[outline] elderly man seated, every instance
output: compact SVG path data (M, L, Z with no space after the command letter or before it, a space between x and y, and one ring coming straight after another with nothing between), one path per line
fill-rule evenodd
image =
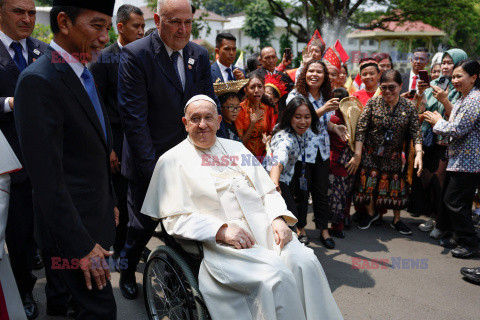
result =
M191 98L185 108L185 117L182 119L189 137L164 154L157 163L141 212L162 221L167 232L174 237L199 241L204 245L204 255L199 274L199 286L213 320L236 319L283 319L288 320L343 319L332 295L324 272L313 251L299 242L288 226L296 223L296 218L287 210L285 202L276 189L274 184L257 160L241 143L215 137L221 120L213 100L203 94Z

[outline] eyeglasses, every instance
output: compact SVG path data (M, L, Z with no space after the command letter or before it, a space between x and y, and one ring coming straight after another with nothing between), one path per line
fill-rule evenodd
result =
M200 124L202 120L207 123L214 123L216 119L213 115L208 115L204 117L196 116L191 117L193 118L187 119L187 120L194 124Z
M186 25L184 26L187 27L187 28L192 26L193 21L190 19L185 20L183 21L179 19L165 19L165 20L167 23L172 25L176 27L176 28L180 28L182 25Z
M395 85L391 85L385 86L387 85L384 85L380 86L381 91L388 91L386 90L393 92L396 90L397 86Z
M221 108L227 109L232 112L240 110L243 107L239 106L225 106Z

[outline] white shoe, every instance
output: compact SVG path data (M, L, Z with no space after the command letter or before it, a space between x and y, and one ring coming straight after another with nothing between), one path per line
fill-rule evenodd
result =
M433 219L429 219L428 221L419 225L418 227L420 231L427 232L433 230L434 226L434 221Z
M430 237L435 239L439 239L443 238L446 234L446 232L440 230L435 227L434 227L432 231L431 231L429 235Z

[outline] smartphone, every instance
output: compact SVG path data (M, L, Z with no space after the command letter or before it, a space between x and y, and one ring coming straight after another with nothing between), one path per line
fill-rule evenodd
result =
M415 96L417 90L416 89L412 89L409 93L409 97L412 98Z
M445 76L441 76L443 77L440 77L437 86L439 87L443 90L445 91L447 88L450 82L450 81L449 77Z
M291 60L292 56L291 48L285 48L284 50L284 54L287 60Z
M425 70L420 70L419 72L419 76L420 80L428 84L429 82L430 84L430 78L428 72Z

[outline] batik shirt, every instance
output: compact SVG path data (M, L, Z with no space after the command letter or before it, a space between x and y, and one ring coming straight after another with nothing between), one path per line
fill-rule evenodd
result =
M478 173L480 170L480 90L477 88L473 88L466 97L462 97L458 99L453 108L448 122L442 119L437 122L433 129L434 133L450 137L449 152L449 159L447 169L449 171Z
M294 172L295 163L302 160L306 145L313 140L313 137L307 132L301 136L297 134L289 127L278 132L273 136L270 144L270 148L272 152L273 161L281 163L283 167L280 177L280 181L289 184L293 176Z
M331 112L326 113L321 117L319 118L318 129L318 134L313 133L310 128L307 131L313 139L307 144L306 149L306 163L315 163L317 154L317 150L319 150L323 161L329 159L330 155L330 140L329 135L327 130L327 126L331 116L335 112L331 111ZM326 102L322 96L316 101L310 93L309 94L308 98L316 110L320 109ZM288 96L287 100L287 104L296 96L302 95L294 89Z

